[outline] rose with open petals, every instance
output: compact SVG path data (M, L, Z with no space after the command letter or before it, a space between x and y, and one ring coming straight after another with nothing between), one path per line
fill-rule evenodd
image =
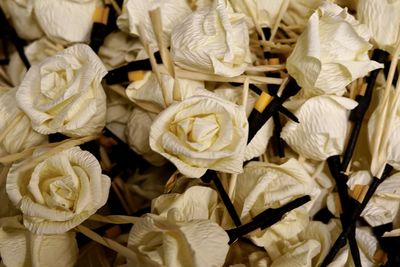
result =
M202 92L197 95L186 99L184 101L173 104L163 111L154 121L150 131L150 145L153 150L159 153L174 163L181 173L189 177L194 177L198 178L204 174L208 169L230 173L240 173L242 169L243 158L248 134L248 124L244 108L224 99L218 97L214 94L207 92Z
M77 44L64 50L52 57L47 58L38 65L34 65L30 68L18 89L16 97L18 105L28 116L31 120L33 129L43 134L49 134L59 132L68 136L82 136L99 133L105 125L106 119L106 97L100 82L107 72L101 61L89 46L81 44Z
M61 234L73 228L81 223L94 213L106 203L110 186L110 178L102 174L100 164L92 154L77 147L75 147L49 157L34 167L27 170L23 167L30 162L30 158L15 164L11 168L7 177L6 190L10 200L16 206L22 211L24 224L30 231L39 234ZM32 156L38 156L38 151Z

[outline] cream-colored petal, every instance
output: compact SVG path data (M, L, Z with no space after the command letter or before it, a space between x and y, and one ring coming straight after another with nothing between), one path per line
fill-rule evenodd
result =
M324 160L330 156L342 154L348 130L348 120L349 110L353 109L358 104L353 100L343 97L327 96L319 96L308 99L295 113L301 123L289 121L283 128L281 136L288 144L291 148L301 155L307 158L317 160Z
M199 219L210 219L215 211L218 203L218 196L217 192L212 189L207 187L198 186L194 186L189 188L182 194L165 194L160 196L152 201L152 213L157 214L161 216L167 217L169 211L174 209L174 212L178 212L180 217L182 221L189 221Z
M42 29L49 38L55 40L59 40L67 43L88 42L90 37L90 34L93 22L92 18L98 1L97 0L83 1L75 1L65 0L56 2L47 0L34 0L34 8L37 20Z
M228 237L225 231L218 225L207 220L194 220L186 223L170 221L162 217L149 214L139 223L135 224L130 233L128 243L128 247L134 251L137 257L135 260L128 259L128 266L175 266L179 267L190 266L222 266L224 262L229 248L228 244Z
M357 16L361 23L364 23L370 30L372 34L372 39L375 45L379 48L387 51L391 53L394 53L395 48L399 39L400 33L398 29L400 22L400 15L398 11L400 8L400 1L394 0L384 0L380 1L370 0L358 0L357 11Z
M9 217L0 219L0 253L3 263L8 267L53 266L55 265L65 267L70 266L70 267L74 266L78 258L78 248L74 232L70 232L58 235L36 235L28 231L20 222L21 218L19 217Z
M15 0L8 1L3 1L8 14L10 15L12 23L19 37L30 40L36 39L42 36L43 32L37 21L34 11L34 5L35 1L27 0L23 1Z
M230 77L237 76L243 73L250 60L248 29L243 15L239 13L233 13L223 0L217 0L210 6L198 9L184 19L179 27L175 27L171 36L171 52L175 63L179 66L186 69Z

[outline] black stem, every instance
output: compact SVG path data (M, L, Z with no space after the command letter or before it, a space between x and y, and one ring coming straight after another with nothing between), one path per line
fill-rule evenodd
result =
M281 220L282 217L288 212L303 205L311 200L310 196L306 195L296 199L278 208L274 209L270 208L262 212L253 218L252 221L236 228L230 229L226 231L230 239L229 244L231 244L240 237L241 237L259 228L264 229L272 225Z
M347 192L347 183L346 185L347 178L344 174L339 172L340 168L340 155L335 155L337 156L332 156L327 159L328 166L330 171L332 175L335 180L339 197L340 204L343 212L340 217L341 222L343 230L350 224L350 215L351 209L350 202L350 198ZM360 255L355 235L355 223L352 228L352 232L348 238L350 249L354 263L356 267L361 267L361 262Z
M239 226L242 225L240 218L234 207L234 206L231 200L225 190L219 178L218 177L216 172L212 170L207 170L206 174L201 178L203 182L204 182L208 183L212 181L215 185L220 197L224 204L231 218L235 225L235 226Z
M345 171L353 155L362 124L362 122L371 102L373 89L375 85L378 73L379 73L380 69L378 69L371 72L369 77L367 79L368 84L364 96L357 95L356 101L359 103L357 107L351 111L350 120L354 122L354 125L345 151L343 155L342 164L341 170ZM372 60L382 63L386 62L388 58L388 53L384 51L379 49L375 49L372 56Z
M390 174L393 169L392 165L386 164L384 170L380 179L373 177L373 180L369 187L367 192L363 200L360 205L358 205L352 213L349 221L349 225L345 228L343 230L328 253L320 266L321 267L325 267L329 265L333 260L341 248L346 245L346 240L351 232L353 227L378 187Z
M128 73L132 71L136 71L140 70L147 71L153 70L149 59L144 59L142 60L133 61L125 65L110 71L107 74L104 78L107 84L111 85L114 84L124 83L129 81L128 77ZM161 57L159 52L155 52L154 54L156 61L158 64L162 63Z

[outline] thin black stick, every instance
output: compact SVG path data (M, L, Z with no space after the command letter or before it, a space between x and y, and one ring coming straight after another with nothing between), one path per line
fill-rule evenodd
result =
M204 182L208 183L212 181L215 185L220 197L224 204L232 220L237 227L241 225L242 225L240 218L234 207L234 206L223 186L215 171L211 170L207 170L206 174L201 178L203 182Z
M371 198L380 184L388 177L393 169L392 165L386 164L384 170L380 179L373 177L373 180L369 187L367 192L361 204L356 207L352 213L349 221L349 225L345 228L343 230L337 239L322 263L319 267L326 267L332 262L336 255L342 247L346 245L346 240L351 232L353 227L368 203Z

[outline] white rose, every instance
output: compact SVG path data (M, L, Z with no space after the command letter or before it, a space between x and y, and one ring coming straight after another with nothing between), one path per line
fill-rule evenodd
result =
M174 28L171 37L171 54L175 63L179 66L186 69L230 77L237 76L243 73L246 67L251 61L250 57L248 29L243 14L239 13L235 13L225 4L225 0L215 0L212 6L208 6L197 10L185 18L180 25Z
M42 38L35 41L30 44L24 48L25 53L29 61L32 65L39 63L46 58L54 55L58 52L63 49L63 46L56 44L51 41L46 37L42 37ZM25 75L27 70L18 53L14 52L10 57L10 61L7 67L7 73L11 81L14 86L19 86Z
M159 113L156 110L160 111L166 108L165 103L163 96L161 87L155 75L152 71L146 71L143 79L135 81L129 84L126 89L126 93L129 99L137 105L145 110L151 111L154 113ZM204 88L204 82L195 81L186 79L178 79L177 81L179 84L181 98L185 99L193 95L197 87ZM171 76L162 74L161 78L166 86L167 92L167 96L166 96L168 103L173 103L173 96L174 80Z
M400 173L396 173L383 181L379 186L371 199L368 203L366 207L361 215L372 227L393 222L398 213L400 197L400 181L399 179ZM369 185L372 180L372 175L367 171L359 171L352 174L348 180L347 184L350 190L354 190L356 185Z
M196 267L219 266L223 265L229 249L228 243L229 239L227 233L217 224L207 220L193 220L189 222L179 222L159 216L148 214L143 218L141 222L135 224L130 232L128 242L128 248L131 248L135 253L137 257L133 260L128 258L128 266L152 266L156 267L167 266L181 267L190 266Z
M368 28L356 21L354 17L348 14L347 11L334 4L329 3L325 3L311 16L306 29L299 38L293 51L287 61L287 69L291 76L295 78L298 83L305 91L306 95L334 94L339 95L343 95L347 85L356 79L365 76L371 71L382 67L382 64L370 60L368 56L368 51L373 47L368 42L370 35Z
M42 36L43 32L41 28L38 24L36 17L34 13L34 0L6 0L3 5L8 14L10 15L12 23L19 37L30 40L36 39Z
M170 36L172 31L175 26L179 25L182 20L193 11L192 10L186 0L165 0L161 1L157 0L148 0L144 1L140 0L125 0L123 6L122 14L118 17L117 22L118 27L123 31L139 37L139 32L138 25L142 26L146 35L145 38L156 47L156 41L153 30L152 23L149 14L152 9L160 8L161 12L162 27L163 33L163 40L168 47L170 43Z
M163 166L166 162L165 158L160 155L152 150L149 143L150 128L154 120L157 115L150 112L143 111L139 108L134 108L129 117L125 131L125 135L128 143L131 149L143 157L147 161L155 166Z
M137 38L133 38L125 33L119 31L117 32L113 32L108 35L107 36L104 41L104 44L101 46L98 54L105 66L109 69L116 68L133 61L148 58L147 54L144 50L143 46Z
M400 25L400 0L358 0L357 12L357 16L361 23L366 24L372 33L372 42L379 48L385 50L393 54L400 37L400 33L399 29Z
M8 267L49 266L72 267L74 266L78 258L78 246L76 241L74 232L69 232L58 235L37 235L30 232L20 223L21 219L20 215L15 217L0 218L0 254L2 259L2 263Z
M110 186L110 179L106 175L102 175L100 165L96 158L87 151L82 151L79 147L74 147L47 158L36 166L26 171L21 171L21 168L29 162L29 159L13 164L7 177L6 189L11 202L21 210L23 214L24 225L32 232L39 234L58 234L63 233L71 229L80 224L106 203Z
M269 255L274 259L280 256L284 251L287 244L295 237L304 230L309 221L309 216L308 211L311 210L321 191L319 187L316 183L295 159L291 159L283 165L278 165L260 162L251 162L244 167L244 172L238 176L235 194L234 204L237 210L240 211L242 222L247 222L260 213L269 208L277 208L304 195L311 195L312 201L290 212L279 222L264 230L255 232L250 234L251 238L256 245L265 247Z
M6 130L8 131L5 137L0 142L0 156L6 156L4 155L20 152L26 149L43 143L47 141L47 136L37 133L32 129L30 120L17 106L15 95L16 91L15 89L11 89L0 87L0 133L4 134Z
M90 38L90 35L93 23L93 15L95 11L96 5L100 5L101 2L97 0L61 0L57 1L49 0L34 0L34 8L37 20L47 36L51 39L62 41L67 43L88 42Z
M152 203L151 212L167 218L168 214L174 213L180 221L189 221L201 219L210 219L215 222L218 222L217 213L218 197L218 193L214 190L208 187L202 186L192 186L186 190L183 194L174 193L164 194L153 200Z
M330 156L342 154L347 136L348 130L348 121L349 111L357 106L357 102L351 99L342 97L325 95L313 97L307 100L295 113L300 123L290 121L283 127L281 136L294 151L306 158L320 161L325 160Z
M101 84L102 77L106 75L106 69L98 57L89 46L82 44L78 44L64 50L52 57L47 58L40 63L31 67L28 71L17 92L17 101L19 106L27 115L31 119L33 128L37 131L44 134L49 134L59 132L68 136L82 136L99 133L105 125L106 115L106 97Z
M150 129L150 145L153 150L159 153L174 163L180 172L189 177L199 178L209 169L230 173L240 173L242 169L243 158L248 134L248 124L244 109L242 107L220 98L211 93L204 92L204 95L196 95L178 103L174 103L158 115Z

